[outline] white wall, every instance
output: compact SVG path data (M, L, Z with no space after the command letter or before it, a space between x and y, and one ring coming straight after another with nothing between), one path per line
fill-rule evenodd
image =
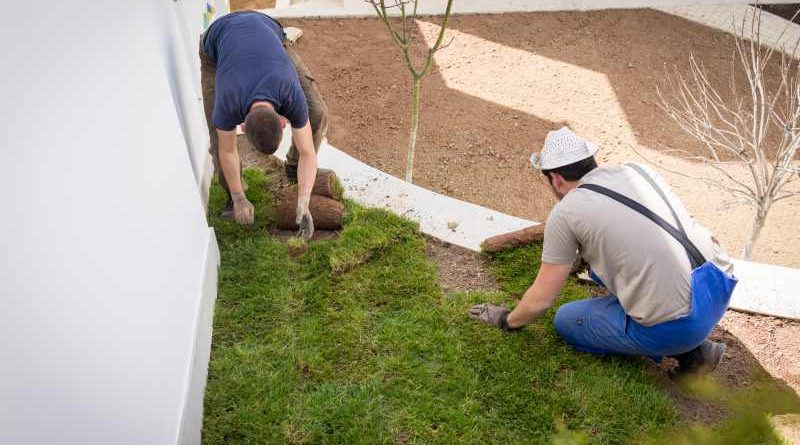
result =
M208 165L208 133L201 98L198 48L200 30L188 28L189 22L195 23L201 21L202 2L198 0L189 0L169 1L161 0L158 5L160 9L157 25L160 51L167 70L171 93L185 144L196 180L201 185L206 174Z
M175 7L165 0L111 0L74 2L12 2L5 5L0 40L7 42L0 77L4 92L0 107L0 209L0 390L0 444L150 444L196 443L199 433L195 377L207 361L208 307L216 292L216 244L207 225L176 105L173 76L164 47L165 11Z
M160 6L163 10L159 15L160 49L168 68L171 89L192 167L201 192L201 198L204 204L207 202L207 194L213 169L208 151L208 137L202 102L199 50L199 38L206 26L216 18L229 12L228 0L164 0Z

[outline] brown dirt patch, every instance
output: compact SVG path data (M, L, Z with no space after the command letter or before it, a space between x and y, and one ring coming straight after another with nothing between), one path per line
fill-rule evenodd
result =
M249 10L253 10L270 9L275 7L275 0L230 0L230 11Z
M427 238L426 249L428 255L437 265L440 286L444 292L489 291L498 291L498 286L488 267L487 260L480 254L441 241L433 238Z
M714 379L727 389L747 389L767 375L771 376L777 386L800 395L800 358L797 353L800 349L800 322L759 315L747 314L729 310L711 336L711 340L724 343L727 347L723 360L713 374ZM714 423L725 418L725 411L712 403L686 396L681 390L662 374L660 379L687 420L707 424ZM666 369L671 364L667 363L661 366Z
M774 317L750 314L733 311L728 311L719 326L732 337L738 339L745 350L749 352L760 365L775 378L783 382L800 395L800 321L788 320ZM732 380L736 379L735 375L730 374L725 376Z
M431 74L423 82L422 114L414 181L425 187L517 216L543 221L555 202L546 184L529 167L528 158L532 150L540 148L547 131L564 123L601 146L600 161L612 163L640 160L634 149L672 169L702 177L702 166L664 153L674 149L701 151L701 146L686 135L657 108L656 86L663 80L665 66L686 66L689 53L693 51L713 74L712 81L722 82L729 73L734 41L730 35L654 10L618 10L610 11L520 13L492 15L455 16L450 21L454 44L437 54ZM344 19L336 20L286 20L286 25L299 26L305 34L296 47L314 74L331 111L330 141L337 147L395 176L403 176L410 108L410 77L383 24L376 19ZM752 214L747 206L698 182L661 171L697 219L712 230L734 257L741 250ZM800 268L800 232L792 229L800 222L799 202L788 200L775 205L754 254L754 260ZM417 22L421 42L437 31L436 18L426 18Z
M739 313L735 311L728 311L720 324L710 336L711 340L724 343L727 347L725 354L720 364L713 374L713 378L726 389L735 390L744 390L758 382L762 382L768 374L779 388L789 388L800 396L800 386L797 381L797 375L792 373L790 366L777 367L772 364L776 356L781 357L796 350L798 340L786 341L783 335L771 335L770 333L792 334L785 330L798 329L798 323L769 317ZM668 378L665 372L675 365L674 360L666 358L659 367L653 365L653 371L661 384L669 393L687 421L705 424L711 424L721 421L726 415L726 411L712 402L688 396L672 381Z
M668 376L667 372L670 367L674 365L670 359L664 359L661 365L656 365L652 361L642 358L650 363L650 368L648 369L655 378L660 386L667 391L673 402L676 405L684 420L688 422L709 425L716 423L724 419L726 414L724 409L717 404L706 400L689 396L672 380Z
M450 89L435 71L423 81L422 114L415 170L416 184L459 198L507 211L525 208L526 214L538 217L547 214L554 201L549 190L539 184L527 163L531 147L555 126L548 121ZM393 175L402 177L408 133L410 106L410 83L408 73L381 22L369 18L331 21L286 21L304 30L304 36L295 46L318 80L331 114L328 138L336 146L374 166ZM511 139L507 132L509 126L519 129ZM509 176L519 180L506 181Z

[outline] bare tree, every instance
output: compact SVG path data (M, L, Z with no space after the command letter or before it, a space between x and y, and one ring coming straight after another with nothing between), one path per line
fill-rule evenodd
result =
M453 0L447 0L444 16L438 36L433 46L428 48L419 67L413 61L412 53L414 36L413 23L417 16L418 0L389 0L389 4L384 0L364 0L372 5L380 19L384 22L394 42L401 50L404 61L412 77L412 105L410 134L409 138L405 176L406 182L413 182L413 172L415 151L420 110L421 81L429 72L432 65L433 55L438 51L448 46L453 41L443 44L444 35L452 7ZM397 15L396 21L390 16Z
M744 17L740 25L736 25L735 55L726 94L709 80L709 75L701 62L691 53L687 75L676 69L667 76L666 91L658 90L662 109L686 132L704 144L703 155L691 157L718 173L715 178L708 177L698 178L747 202L753 208L753 219L742 253L743 259L750 259L754 245L758 239L770 209L777 202L799 194L785 186L800 178L800 171L796 158L800 144L800 66L796 57L800 39L780 50L762 45L761 24L761 11L753 7L753 13ZM783 41L788 29L788 24L778 40ZM743 177L736 170L748 172ZM687 176L684 172L673 172Z

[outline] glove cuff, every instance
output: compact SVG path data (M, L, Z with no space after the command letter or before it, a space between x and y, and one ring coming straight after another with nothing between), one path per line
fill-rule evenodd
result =
M231 192L230 194L233 202L239 202L248 201L244 192Z
M500 328L501 329L506 332L514 332L518 331L522 329L522 327L511 328L508 324L508 320L507 320L510 313L510 311L506 311L505 313L501 315L498 321L499 323L498 324Z

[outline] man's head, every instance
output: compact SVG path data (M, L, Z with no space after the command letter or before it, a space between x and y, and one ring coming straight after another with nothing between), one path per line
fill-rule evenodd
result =
M578 182L583 176L597 167L594 154L598 150L596 146L584 140L566 127L549 132L546 138L544 146L540 153L532 153L531 160L533 166L544 174L554 193L559 199L563 198L567 193L576 187Z
M274 154L277 150L281 141L283 132L283 126L279 115L275 112L273 108L268 106L253 106L245 119L245 132L248 138L255 147L261 152L269 155Z

